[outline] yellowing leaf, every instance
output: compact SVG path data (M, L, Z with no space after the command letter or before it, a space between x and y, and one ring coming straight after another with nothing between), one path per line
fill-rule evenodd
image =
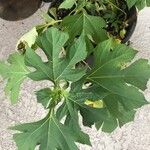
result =
M16 48L17 50L24 49L27 47L25 46L32 47L35 43L36 39L38 35L38 33L36 27L35 27L21 37L17 44Z
M126 34L126 30L124 29L123 28L120 32L120 36L123 40L124 39Z
M103 100L92 101L90 100L86 100L84 104L94 108L104 108L104 104Z

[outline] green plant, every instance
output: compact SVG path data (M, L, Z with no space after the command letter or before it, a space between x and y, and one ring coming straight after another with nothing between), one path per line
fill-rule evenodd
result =
M137 51L119 42L112 36L108 32L108 23L105 19L110 17L104 18L105 12L102 16L97 14L103 5L103 11L108 9L108 3L111 4L111 11L116 12L121 11L125 15L124 10L120 9L117 4L118 1L110 0L66 0L55 7L49 8L50 16L45 14L46 23L33 28L30 32L24 35L18 42L18 52L11 54L7 62L0 62L0 74L8 81L6 87L6 92L10 94L12 103L16 103L18 98L19 89L21 84L27 77L35 81L39 81L46 80L51 82L52 86L36 91L37 101L42 104L44 108L49 111L45 118L37 122L24 124L10 128L21 132L13 135L19 150L34 150L38 144L40 150L77 150L76 142L84 144L91 145L88 135L80 129L79 114L81 114L83 121L83 125L90 127L94 124L99 131L100 127L103 132L112 132L115 128L133 120L136 109L148 103L142 92L146 89L146 84L150 77L150 66L148 60L142 59L133 61ZM129 8L135 4L141 9L145 3L140 3L140 0L134 1L127 0ZM35 52L38 47L45 53L47 60L43 61L41 57ZM58 12L67 7L67 16L59 17ZM117 22L114 29L120 30L117 26ZM91 63L87 62L89 58L93 61ZM93 13L91 7L97 12Z

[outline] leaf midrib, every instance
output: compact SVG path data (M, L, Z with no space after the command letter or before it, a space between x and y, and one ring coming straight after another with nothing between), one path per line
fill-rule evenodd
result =
M121 58L122 57L127 56L125 55L130 55L130 53L126 54L123 54L118 57L115 58L110 60L111 61L108 61L102 65L90 74L86 77L88 78L98 71L106 65L116 60Z
M106 87L102 84L101 84L96 81L91 79L91 81L96 83L98 85L109 91L111 93L115 95L118 95L127 99L129 99L129 97L122 95L113 91L112 91ZM132 99L133 99L133 98L132 97Z
M67 141L67 138L62 131L55 121L53 117L52 116L53 121L62 135L66 141ZM68 142L67 142L66 142L69 148L71 147L69 146Z
M109 76L106 75L104 76L96 76L92 77L88 78L90 77L86 78L90 80L91 79L105 79L118 78L122 78L126 79L127 78L140 77L139 75L107 75Z
M35 133L39 130L46 124L49 119L50 122L50 117L52 116L50 116L43 122L45 123L43 123L36 129L31 133L33 134L31 134L25 139L23 144L21 145L25 145L26 141L33 135L35 134L33 133Z

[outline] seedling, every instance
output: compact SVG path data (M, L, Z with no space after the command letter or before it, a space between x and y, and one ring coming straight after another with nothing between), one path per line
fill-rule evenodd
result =
M51 83L51 87L43 88L36 92L37 102L42 104L44 108L48 111L47 115L41 121L18 125L10 129L20 131L13 136L19 150L34 150L38 145L40 150L77 150L78 148L75 142L91 146L89 136L81 130L80 124L90 127L94 125L97 129L106 132L111 132L117 128L122 126L128 122L133 121L136 110L142 106L148 103L143 94L150 76L150 66L147 59L134 60L137 51L130 47L121 43L122 39L126 36L126 18L127 20L126 10L129 10L132 6L136 6L141 9L145 4L149 5L150 1L130 0L126 1L128 5L121 5L120 1L116 0L65 0L50 8L49 15L44 15L46 23L35 27L21 38L18 43L18 52L11 54L7 62L0 62L0 74L7 80L6 91L9 95L12 103L16 103L19 95L20 86L25 79L29 78L34 81L41 81L46 80ZM39 48L45 53L47 60L45 61L38 55L36 49ZM61 10L65 11L65 16L60 16ZM123 18L117 17L118 11ZM78 120L81 116L82 122ZM112 31L108 30L112 27Z

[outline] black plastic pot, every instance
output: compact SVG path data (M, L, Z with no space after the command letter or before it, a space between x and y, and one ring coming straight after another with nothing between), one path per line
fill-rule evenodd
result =
M122 39L122 43L127 43L131 37L135 29L137 22L137 15L138 13L136 8L135 6L133 7L129 10L126 10L127 16L127 21L128 25L126 29L126 31L127 31L124 39ZM42 1L53 2L51 3L49 8L54 7L58 7L59 5L62 1L63 0L44 0ZM63 9L59 11L58 10L57 15L62 17L61 19L69 14L70 10L67 10ZM120 0L125 3L127 3L123 0Z
M54 1L52 0L43 0L43 2L48 3Z
M128 19L127 17L128 23L128 27L126 29L127 32L124 39L123 38L122 43L124 43L128 42L132 35L135 29L137 22L137 15L138 13L136 7L132 7L128 12L127 15L128 13Z
M41 4L42 0L0 0L0 17L6 20L13 21L15 21L27 18L28 17L35 13L37 11Z

